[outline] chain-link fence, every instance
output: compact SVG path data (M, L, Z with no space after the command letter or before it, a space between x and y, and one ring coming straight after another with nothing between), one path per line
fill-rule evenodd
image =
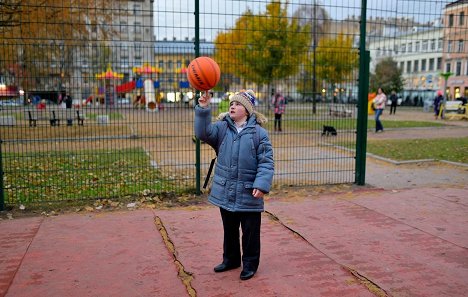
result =
M235 92L247 88L255 90L258 100L256 109L269 117L268 129L274 148L276 185L318 185L356 182L356 169L366 163L357 164L356 143L365 151L365 137L357 139L356 135L367 131L367 88L358 92L358 79L366 65L359 51L363 26L367 29L367 46L371 51L371 72L375 72L383 56L396 58L398 69L411 69L403 72L403 87L396 90L405 103L408 81L415 81L414 58L397 60L413 45L412 54L432 54L418 64L418 71L432 70L431 74L424 72L427 89L434 90L440 87L440 69L466 75L466 22L464 14L450 9L461 6L466 11L466 1L455 1L461 5L443 1L290 1L286 3L271 1L159 1L12 0L0 3L0 103L0 143L1 195L5 204L14 205L27 203L112 198L151 193L198 192L214 152L205 144L200 144L200 155L196 153L197 143L193 136L193 107L197 94L186 79L186 66L196 56L210 56L218 62L222 73L220 82L213 90L213 121L222 108L222 102ZM287 101L285 112L281 117L281 132L275 124L273 96L279 92ZM450 55L451 69L440 47L465 54L463 59ZM370 86L387 83L389 79L373 76ZM466 87L454 85L450 94L466 94ZM363 3L367 6L367 25L360 17ZM457 24L463 24L464 34L457 31ZM446 35L458 34L450 43ZM358 102L361 123L358 127Z

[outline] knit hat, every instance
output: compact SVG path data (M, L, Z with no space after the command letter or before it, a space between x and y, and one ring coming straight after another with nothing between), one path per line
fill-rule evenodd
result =
M255 94L253 90L247 90L245 91L243 90L239 92L230 97L230 103L234 102L238 102L239 103L245 107L249 115L253 114L254 112L255 101L256 99Z

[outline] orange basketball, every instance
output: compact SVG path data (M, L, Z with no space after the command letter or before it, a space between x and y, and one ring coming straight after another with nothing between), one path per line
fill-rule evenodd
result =
M187 76L188 80L192 87L200 91L206 91L214 88L220 79L220 69L217 63L212 59L208 57L199 57L193 60L192 60L188 67L187 72Z

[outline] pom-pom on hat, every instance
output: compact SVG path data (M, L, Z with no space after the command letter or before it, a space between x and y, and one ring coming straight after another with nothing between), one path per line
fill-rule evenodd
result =
M238 102L239 103L245 107L249 115L253 114L254 112L255 101L256 99L255 94L253 90L248 90L244 91L241 91L233 95L230 99L230 103L234 102Z
M438 90L437 93L438 96L442 96L443 94L442 90Z

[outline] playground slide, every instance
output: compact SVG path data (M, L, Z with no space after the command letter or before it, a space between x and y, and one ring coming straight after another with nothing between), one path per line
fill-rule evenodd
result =
M155 98L155 90L153 82L151 79L146 79L144 82L144 93L146 100L146 110L151 111L158 111L158 107Z

